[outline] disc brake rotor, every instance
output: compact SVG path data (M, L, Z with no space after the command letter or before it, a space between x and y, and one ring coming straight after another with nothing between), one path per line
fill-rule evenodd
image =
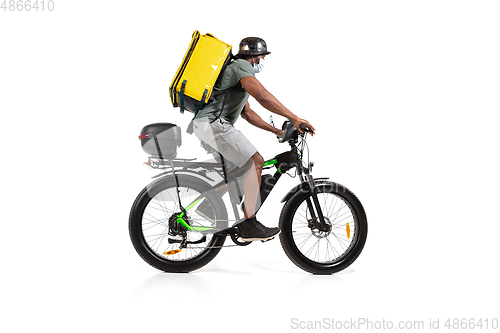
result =
M316 218L308 220L308 225L313 235L318 238L324 238L329 236L331 232L332 228L332 224L328 218L324 217L325 222L326 226L326 230L321 230L320 231L321 227L318 216Z

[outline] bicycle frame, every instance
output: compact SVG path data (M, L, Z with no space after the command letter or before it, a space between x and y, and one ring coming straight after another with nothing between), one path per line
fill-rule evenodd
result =
M307 206L313 221L319 220L319 228L325 230L327 227L324 218L317 196L317 190L316 183L325 178L314 179L311 174L313 163L309 163L307 167L303 166L299 152L296 146L297 140L290 140L291 151L296 160L291 163L277 165L279 161L276 157L265 161L263 165L263 169L268 169L274 166L278 169L273 175L262 175L262 180L260 190L260 204L259 209L263 205L269 194L274 188L281 176L294 166L296 167L301 183L290 190L280 202L286 201L299 190L311 191L312 203L310 198L306 199ZM247 171L243 167L232 171L230 175L226 174L226 163L222 155L219 154L221 163L203 162L192 162L196 159L173 159L168 161L152 162L158 165L169 165L171 170L154 176L154 178L164 175L172 174L176 180L177 194L179 193L177 177L177 172L190 173L214 181L213 179L206 175L207 171L215 171L224 179L212 186L212 191L215 191L226 184L231 204L236 221L240 221L240 215L236 204L242 203L242 195L239 188L236 184L236 179L241 176ZM183 208L179 198L179 205L181 213L177 215L177 222L183 226L188 230L203 232L203 233L222 229L218 225L215 228L191 226L184 218L188 211L207 195L202 193L190 203L187 207ZM183 169L176 170L179 166ZM225 225L224 230L229 226ZM148 163L152 163L151 158ZM201 172L196 170L201 168Z
M326 178L313 178L312 173L313 163L309 163L309 150L306 139L308 133L314 134L314 130L308 129L305 122L296 127L290 120L286 119L276 137L280 143L288 143L290 148L266 161L259 157L263 165L254 166L255 157L239 168L219 154L213 147L200 140L201 145L215 160L204 160L175 158L182 139L173 134L173 140L160 141L151 129L167 127L168 123L147 127L141 131L141 142L143 149L149 156L148 165L156 171L152 181L141 190L131 208L128 222L130 238L135 249L144 261L153 267L166 272L183 273L199 269L208 263L225 247L245 246L259 240L266 242L278 236L280 243L289 259L299 268L312 274L332 274L344 269L353 263L360 254L366 241L368 227L366 214L360 201L349 189ZM260 209L284 173L298 179L281 200L282 205L274 202L261 214ZM279 213L278 228L263 228L259 234L246 226L254 223L240 218L243 210L245 217L257 211L259 216ZM259 196L255 187L255 174L261 174ZM228 235L234 244L226 245ZM164 147L169 154L159 153ZM146 134L149 140L142 140ZM261 219L269 221L270 216ZM154 143L157 148L149 147Z
M224 179L212 186L212 191L215 191L226 184L236 222L240 220L240 214L236 205L240 203L243 195L235 182L238 177L242 176L246 170L242 168L234 170L230 176L226 175L225 159L220 154L221 163L193 162L186 160L171 161L171 170L160 174L154 177L156 178L162 175L172 174L177 180L177 173L179 172L195 174L213 180L204 174L192 169L202 168L205 170L210 169L219 173ZM202 193L191 202L187 207L183 208L179 199L179 204L181 212L177 217L177 222L189 230L205 232L220 228L201 227L191 226L183 219L187 212L206 196L206 193ZM261 206L283 173L279 168L273 176L268 175L263 179L267 180L261 184L260 192ZM278 162L275 158L264 162L264 168L271 167ZM182 170L175 170L175 167L182 167ZM178 183L176 183L177 187L178 192Z

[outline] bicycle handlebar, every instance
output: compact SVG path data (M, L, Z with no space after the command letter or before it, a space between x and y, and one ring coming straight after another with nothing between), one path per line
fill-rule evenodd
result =
M311 130L307 128L307 124L305 123L301 123L299 127L305 132L312 132Z
M286 120L282 127L282 131L281 135L277 135L277 139L278 138L280 143L285 141L285 137L287 141L290 137L286 135L288 131L297 130L291 121L287 121ZM305 122L299 125L300 129L304 131L304 133L308 132L312 132L313 131L307 128L307 124ZM299 130L299 135L303 135Z

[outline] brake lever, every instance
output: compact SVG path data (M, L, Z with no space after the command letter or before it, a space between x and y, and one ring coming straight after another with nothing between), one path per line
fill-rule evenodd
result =
M269 119L270 125L273 125L271 126L275 127L275 124L274 124L272 115L271 114Z
M281 135L277 135L277 139L278 138L280 143L282 143L284 138L286 134L286 128L284 131L283 129Z
M313 132L309 129L308 130L306 123L301 123L299 127L304 131L304 133L300 133L304 135L305 134L309 132Z

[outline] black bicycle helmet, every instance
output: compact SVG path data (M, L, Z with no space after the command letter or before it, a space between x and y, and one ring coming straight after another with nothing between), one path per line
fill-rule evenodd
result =
M239 57L247 56L251 56L266 55L272 53L267 51L267 45L265 41L261 38L257 37L247 37L242 40L239 45L239 51L237 55Z

